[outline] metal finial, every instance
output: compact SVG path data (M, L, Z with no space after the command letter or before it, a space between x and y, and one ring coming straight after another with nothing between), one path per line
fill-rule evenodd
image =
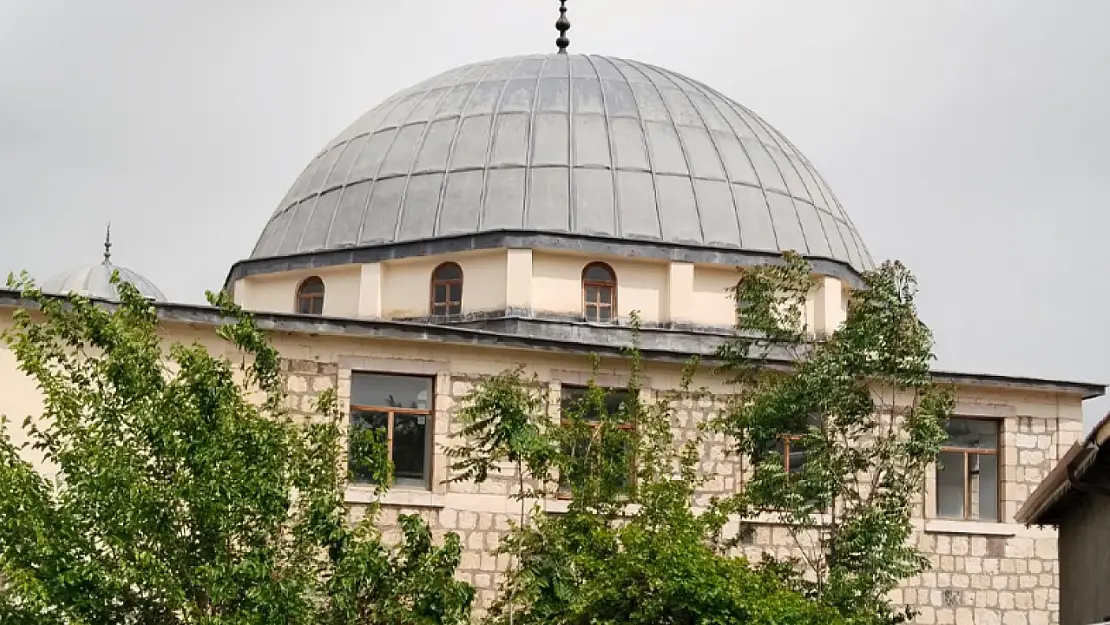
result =
M556 40L556 44L559 49L558 54L566 54L566 49L570 46L570 41L566 34L570 28L571 24L566 16L566 0L560 0L560 15L555 25L560 34Z
M104 246L104 263L109 263L110 261L111 249L112 245L110 237L111 231L110 221L107 226L106 235Z

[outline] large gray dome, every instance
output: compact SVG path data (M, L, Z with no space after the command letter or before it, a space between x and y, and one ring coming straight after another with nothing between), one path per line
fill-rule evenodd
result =
M330 143L303 172L269 220L251 256L263 258L497 231L524 231L650 241L683 246L775 252L793 249L809 256L840 260L861 271L872 267L872 261L857 231L820 175L783 135L749 110L699 82L647 64L608 57L553 54L500 59L453 69L397 94L368 112Z

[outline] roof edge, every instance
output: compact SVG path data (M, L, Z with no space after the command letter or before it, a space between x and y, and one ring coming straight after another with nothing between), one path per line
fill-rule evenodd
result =
M1036 525L1055 509L1057 503L1072 489L1073 480L1080 480L1094 463L1095 459L1110 438L1110 414L1095 425L1087 436L1073 444L1029 497L1015 515L1015 520L1026 525Z
M494 348L556 350L587 355L591 353L621 357L626 342L631 339L631 328L620 326L598 326L590 324L507 315L495 320L503 323L485 328L464 327L417 321L354 319L251 311L252 315L263 330L339 336L401 340L428 340L463 345L481 345ZM660 328L643 329L642 351L647 356L667 362L684 363L695 355L709 361L726 334L710 333L702 329ZM1072 394L1088 399L1105 395L1106 384L1039 378L940 371L933 371L932 376L938 383L977 385ZM205 305L153 302L161 319L174 322L210 325L225 323L226 319L217 308ZM16 291L0 289L0 307L32 308L36 305ZM790 360L784 355L772 361L785 365ZM114 306L118 303L97 299L105 306Z

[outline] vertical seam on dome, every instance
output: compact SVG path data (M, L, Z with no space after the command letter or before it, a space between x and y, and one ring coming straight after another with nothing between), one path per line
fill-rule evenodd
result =
M369 178L371 181L371 188L367 195L366 203L364 205L362 215L354 243L355 247L361 245L361 239L374 194L378 185L378 178L387 158L397 139L403 126L399 125L395 127L393 136L389 144L383 152L382 157L378 165L373 174ZM382 116L383 122L406 99L398 98L396 103ZM377 131L369 133L368 144ZM400 219L400 205L398 208L398 224Z
M482 82L493 70L499 63L491 62L484 72L477 79L460 108L457 125L448 148L444 163L444 182L441 187L433 223L433 233L438 234L442 208L445 201L448 177L451 172L451 161L455 152L464 121L467 119L466 112L469 105ZM480 193L478 210L479 216L479 224L481 224L482 202L482 194L484 194L485 177L483 174L483 188ZM493 120L491 113L491 133Z
M501 114L502 104L514 71L522 64L526 57L513 57L509 59L504 59L498 64L507 64L506 61L513 61L506 77L505 82L494 104L494 108L491 114L491 124L485 152L484 165L481 169L482 175L482 183L479 198L476 230L480 232L484 221L486 190L488 185L489 173L492 166L492 155L496 140L498 119ZM525 171L529 160L529 149L531 145L531 128L529 127L528 134L525 138ZM535 91L530 109L535 112ZM539 75L537 75L537 91L539 82Z
M795 212L795 218L798 224L799 228L805 248L803 255L811 254L808 238L805 231L804 225L801 219L795 199L789 188L788 184L781 168L768 149L768 146L759 137L758 133L755 133L753 127L748 121L744 119L744 114L751 114L746 108L737 103L726 100L728 104L737 114L741 121L747 125L766 152L769 159L776 170L785 187L786 197L788 197ZM760 126L774 142L774 133L766 128L764 124ZM759 122L759 120L753 116L753 121ZM769 200L768 200L768 206L770 210Z
M824 196L826 191L830 197L825 198L830 205L835 206L848 227L853 243L861 257L861 261L865 261L869 265L865 269L873 268L874 262L869 251L864 244L857 228L848 213L844 209L831 187L820 172L814 167L807 157L799 150L784 136L783 138L795 151L813 175L818 185L820 193Z
M331 176L343 155L350 146L350 139L342 144L342 149L325 176L321 184L321 191L315 194L313 204L305 223L305 225L292 252L298 254L301 244L310 224L319 203L319 199L323 194L323 190L327 188L327 181ZM288 237L288 230L286 235Z
M623 77L636 104L636 116L641 130L642 144L645 151L645 158L648 164L649 173L651 177L652 189L655 200L655 209L660 242L666 241L663 234L663 228L656 170L651 152L649 139L639 100L625 72L619 64L631 65L627 61L618 57L612 57L608 59L615 69Z
M457 76L453 85L444 88L444 92L440 97L429 114L429 120L425 122L425 126L418 140L408 166L404 185L399 200L397 221L395 225L393 240L398 240L405 209L405 203L414 168L432 125L435 114L448 95L459 84ZM427 90L417 106L425 101L433 90ZM446 169L442 175L441 185L446 185ZM435 221L433 217L433 230L429 236L435 236ZM438 215L438 207L436 209Z
M590 64L597 76L599 91L602 103L602 115L605 127L605 135L609 152L611 180L613 197L613 214L614 236L623 236L619 196L617 182L617 173L615 161L615 150L612 139L611 126L605 91L600 73L591 56L587 55L581 56ZM572 169L576 163L575 153L570 154ZM570 123L573 125L573 118Z
M675 78L681 79L687 86L691 86L689 80L684 76L667 72L667 78L671 80L690 104L704 127L721 167L722 176L729 191L729 196L732 201L733 214L738 226L738 244L742 245L742 227L739 212L739 208L731 182L728 176L728 170L711 130L706 122L705 118L686 90L681 88ZM698 188L694 184L694 193L696 198ZM690 171L692 181L694 172Z
M670 121L687 167L687 175L698 221L698 227L700 235L700 243L705 245L704 225L699 204L694 186L693 172L688 151L680 133L674 113L666 101L658 84L645 72L636 67L636 68L654 88L660 99ZM655 71L657 69L649 65L643 64Z
M573 64L570 59L571 55L567 55L566 63L567 69L567 85L568 89L567 112L566 116L568 133L567 150L567 159L568 189L567 206L568 210L567 223L568 232L575 233L577 221L577 209L574 196L575 188L574 184L573 149L574 90L573 75Z
M258 253L262 245L263 238L266 233L266 229L283 214L289 211L289 207L280 206L271 216L251 253L251 259ZM301 180L313 167L320 156L316 155L305 168L285 196L288 196ZM287 222L285 231L281 233L281 236L276 246L280 246L288 231L289 224ZM299 200L293 201L290 206L294 207L301 201Z
M528 219L530 211L532 198L532 174L535 143L534 139L535 125L535 119L539 105L538 101L543 72L551 56L546 54L542 60L540 68L537 74L537 79L529 114L528 137L528 143L525 158L523 203L520 228L527 229ZM484 202L485 183L484 183L482 208L483 214L485 209Z
M784 141L796 154L800 154L796 147L789 143L783 134L774 128L757 114L746 107L742 107L755 121L762 125L764 129L776 144L797 176L802 185L807 189L805 182L797 168L783 147ZM789 185L784 178L784 183L795 207L802 228L803 236L805 235L804 223L801 222L797 199L789 189ZM824 225L818 216L818 223L831 255L832 246L828 234L825 230ZM810 201L814 210L818 210L811 194ZM806 237L807 247L810 246ZM780 175L782 169L780 166Z
M361 157L363 152L370 141L372 134L368 133L364 142L351 162L344 177L344 183L339 188L339 195L336 201L336 207L329 222L328 226L324 239L324 248L327 249L330 241L335 219L346 191L351 186L350 177L350 172ZM364 135L360 135L349 140L352 142ZM356 239L353 245L357 245L357 232Z
M722 115L736 137L740 148L749 162L760 186L760 190L763 195L776 247L779 252L783 252L783 246L779 236L770 204L767 187L739 133L727 116ZM719 92L701 83L697 83L702 90L713 94L717 100L730 108L737 118L759 142L758 137L744 119L735 109L731 100ZM720 109L717 103L711 100L715 108Z
M857 229L829 186L820 173L805 156L801 151L796 148L789 139L783 136L786 143L792 147L808 168L813 176L819 192L830 207L831 214L834 207L837 214L832 214L848 256L844 261L854 267L850 251L850 246L856 248L856 253L860 256L861 264L865 264L864 259L870 260L870 256L865 249L861 250L862 242L859 238ZM845 229L849 236L845 237ZM840 229L843 223L844 229Z

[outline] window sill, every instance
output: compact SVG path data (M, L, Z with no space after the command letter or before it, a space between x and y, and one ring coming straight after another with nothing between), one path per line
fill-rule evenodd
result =
M445 496L423 488L415 487L397 486L385 492L380 498L376 495L374 487L362 485L353 485L346 488L345 499L347 503L358 504L371 504L379 501L384 505L427 508L442 508L446 506Z
M939 519L926 519L923 530L927 533L996 536L1012 537L1017 534L1016 525L997 522L970 521Z

